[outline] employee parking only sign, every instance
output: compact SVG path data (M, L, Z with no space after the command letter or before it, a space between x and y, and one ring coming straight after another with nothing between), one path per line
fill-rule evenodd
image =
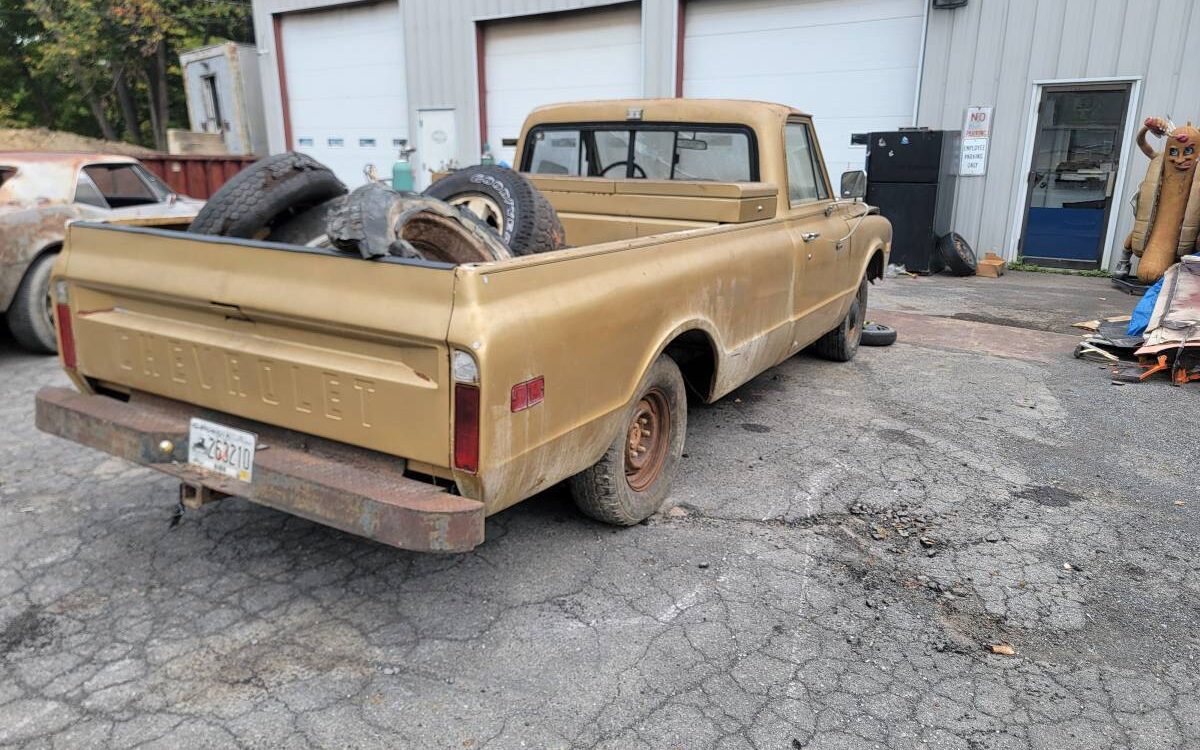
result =
M961 136L959 172L959 176L980 176L986 174L986 165L993 111L993 107L968 107Z

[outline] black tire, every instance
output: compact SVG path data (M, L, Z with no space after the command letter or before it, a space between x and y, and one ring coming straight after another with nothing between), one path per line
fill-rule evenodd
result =
M836 328L827 333L814 344L814 350L819 356L833 361L844 362L852 360L856 354L862 338L863 326L867 307L868 291L868 283L864 277L846 315Z
M514 255L524 255L560 249L565 246L565 231L553 206L523 175L510 169L492 165L480 165L453 172L429 186L423 194L457 205L472 196L478 196L489 201L493 211L499 211L500 217L477 215L495 230Z
M861 336L861 345L867 346L884 347L889 346L897 341L897 332L893 327L878 323L868 322L863 325Z
M348 189L329 169L305 154L289 152L267 157L254 163L231 178L209 199L187 230L193 233L257 239L269 237L273 229L303 211L346 193Z
M16 342L23 348L33 353L52 354L57 353L57 340L50 306L50 277L58 252L54 251L43 254L32 263L26 271L6 315L8 326Z
M279 223L273 228L266 239L273 242L305 246L316 244L320 246L328 245L327 217L346 202L346 196L339 196L293 215Z
M946 269L952 274L958 276L964 276L975 275L977 267L977 260L975 252L961 235L952 232L942 236L937 243L938 254L945 264Z
M585 514L597 520L614 525L631 526L646 519L658 510L669 495L682 453L686 435L687 417L687 404L684 380L676 363L668 355L660 355L641 382L620 433L597 464L570 478L569 485L576 505ZM652 445L647 448L643 462L656 461L657 467L651 474L629 464L632 429L648 399L661 399L667 414L655 423ZM656 459L658 449L662 451L660 464ZM665 426L666 434L660 432Z

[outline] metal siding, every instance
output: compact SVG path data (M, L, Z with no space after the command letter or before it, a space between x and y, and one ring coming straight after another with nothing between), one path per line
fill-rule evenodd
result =
M972 0L964 9L930 11L918 120L920 125L936 128L960 129L965 108L974 104L996 107L986 176L959 178L955 226L979 252L996 249L1015 256L1017 239L1011 227L1027 166L1023 161L1034 81L1102 77L1143 78L1139 100L1133 103L1139 123L1147 115L1171 115L1177 123L1199 119L1200 66L1185 65L1186 41L1200 35L1200 8L1188 0L1016 0L1004 3L987 0ZM1120 248L1133 220L1128 200L1144 175L1148 161L1134 147L1126 154L1121 194L1113 196L1118 218L1110 243L1112 264L1120 258ZM1135 132L1124 134L1130 144Z

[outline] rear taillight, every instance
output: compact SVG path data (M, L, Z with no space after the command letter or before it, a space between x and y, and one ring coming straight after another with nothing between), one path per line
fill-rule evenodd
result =
M59 348L64 366L68 369L76 369L76 356L75 343L69 305L68 284L61 280L55 283L55 303L57 319L57 331L59 343Z
M480 381L478 365L473 355L465 351L455 349L452 353L451 369L454 380L454 465L456 469L476 474L479 467L480 443Z
M454 468L473 473L478 472L479 460L479 429L480 391L478 386L460 383L455 385L454 446Z

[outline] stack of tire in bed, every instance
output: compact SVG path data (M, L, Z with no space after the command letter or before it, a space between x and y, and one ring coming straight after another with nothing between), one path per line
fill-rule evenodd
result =
M327 248L369 259L393 256L456 264L491 261L564 248L566 235L554 209L541 193L518 172L495 166L478 166L457 171L430 186L423 194L399 192L375 181L351 191L326 167L305 154L290 152L264 158L236 175L211 197L189 228L190 232Z

